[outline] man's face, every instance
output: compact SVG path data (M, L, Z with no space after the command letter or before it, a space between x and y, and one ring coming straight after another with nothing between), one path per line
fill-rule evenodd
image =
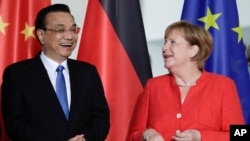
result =
M76 46L78 38L78 28L73 18L69 13L63 12L50 12L46 17L46 27L44 30L40 29L37 31L38 37L40 41L43 45L43 51L47 57L48 57L54 60L59 63L60 63L69 57Z

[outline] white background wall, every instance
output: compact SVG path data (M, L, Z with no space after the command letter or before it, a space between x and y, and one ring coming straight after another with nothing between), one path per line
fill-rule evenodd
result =
M183 0L141 0L141 5L146 35L147 40L148 44L148 49L150 54L153 74L155 76L162 74L167 73L167 69L164 69L161 55L161 47L162 47L164 31L167 26L173 22L180 20L183 4ZM243 29L243 34L244 42L248 45L250 45L250 15L249 17L250 10L249 6L250 2L249 0L237 0L240 24ZM76 23L81 27L82 27L85 15L88 0L52 0L52 3L63 3L68 4L70 8L72 13L76 19ZM73 53L71 58L76 58L78 50L78 46ZM79 33L79 40L81 36Z

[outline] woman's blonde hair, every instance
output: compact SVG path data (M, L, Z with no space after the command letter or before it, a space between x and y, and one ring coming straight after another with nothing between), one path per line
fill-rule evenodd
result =
M170 26L169 25L165 31L164 40L169 35L171 31L176 30L182 31L184 39L192 45L196 45L199 47L199 51L198 52L195 56L191 58L192 61L196 61L199 69L203 69L206 61L210 55L212 51L213 46L213 42L212 37L209 32L200 26L190 23L186 21L180 21L173 23Z

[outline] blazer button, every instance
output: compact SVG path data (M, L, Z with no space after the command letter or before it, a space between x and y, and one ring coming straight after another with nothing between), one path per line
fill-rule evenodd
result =
M182 115L180 114L182 113L177 113L176 117L179 119L179 117L180 119Z

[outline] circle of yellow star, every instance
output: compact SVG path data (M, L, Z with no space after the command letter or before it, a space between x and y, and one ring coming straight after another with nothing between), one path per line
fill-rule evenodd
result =
M238 35L238 43L239 43L243 36L242 29L241 30L240 26L236 27L231 29L236 32Z
M206 16L199 19L199 21L201 21L205 23L205 29L207 30L211 27L213 27L217 29L219 29L218 25L217 25L216 21L219 17L221 14L221 13L216 14L212 14L210 9L208 6L207 11L207 15Z

